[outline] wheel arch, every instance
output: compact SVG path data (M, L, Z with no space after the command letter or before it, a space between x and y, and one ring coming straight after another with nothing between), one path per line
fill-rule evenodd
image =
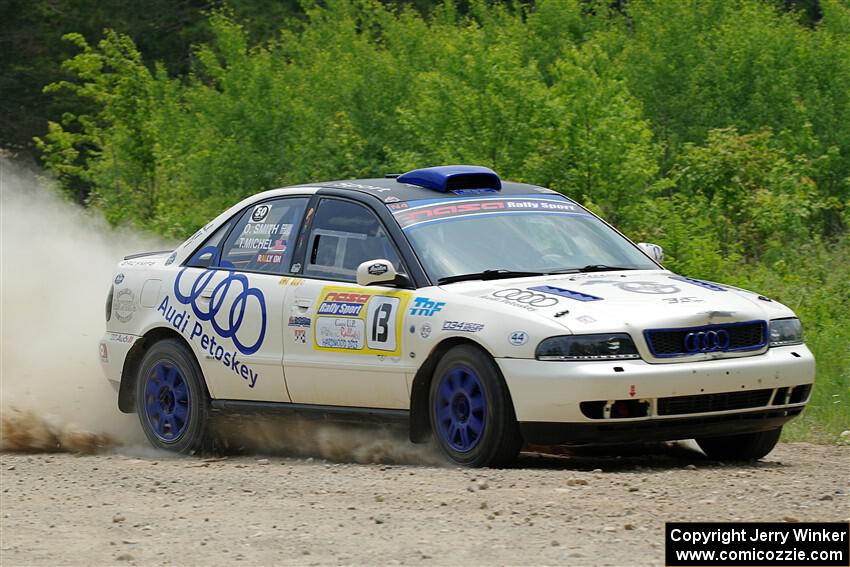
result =
M465 337L453 336L443 340L435 346L417 371L411 386L410 415L410 429L409 433L410 439L413 443L423 443L430 439L431 433L430 413L428 405L430 386L434 371L440 359L452 348L462 345L470 345L479 349L490 357L494 358L492 353L480 343ZM496 369L501 372L497 364Z
M120 411L124 413L135 413L135 403L137 372L142 360L149 349L156 343L166 339L177 339L185 346L198 364L197 356L184 336L170 327L155 327L144 334L141 339L137 340L126 356L122 370L121 380L118 395L118 406ZM202 380L209 396L209 392L204 378Z

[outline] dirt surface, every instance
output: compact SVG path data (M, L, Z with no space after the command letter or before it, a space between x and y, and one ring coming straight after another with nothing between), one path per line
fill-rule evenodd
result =
M850 447L783 444L761 462L731 465L709 460L685 445L662 446L617 456L588 454L556 457L524 453L515 469L498 470L406 465L368 465L258 456L205 459L149 453L145 455L0 454L3 517L0 523L0 561L1 565L190 564L484 564L657 565L663 562L663 522L679 520L850 520L848 492Z

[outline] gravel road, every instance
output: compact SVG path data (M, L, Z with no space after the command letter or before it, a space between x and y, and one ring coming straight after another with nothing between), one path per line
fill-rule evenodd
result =
M683 444L636 449L620 456L589 454L563 456L523 455L516 468L504 470L474 470L435 466L335 463L322 460L248 456L211 459L172 457L154 453L97 455L2 453L2 521L0 525L0 561L1 565L192 564L334 564L482 564L657 565L663 562L663 524L669 520L850 520L849 477L850 447L782 444L762 462L732 465L711 461Z

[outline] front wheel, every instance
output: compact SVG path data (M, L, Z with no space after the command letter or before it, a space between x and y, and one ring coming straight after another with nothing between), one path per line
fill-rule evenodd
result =
M756 460L765 456L773 450L780 437L782 427L770 430L759 432L728 436L696 439L698 445L709 458L720 460Z
M463 466L480 467L496 467L510 464L516 457L522 445L522 440L508 389L499 371L491 357L472 345L460 345L449 350L436 367L431 383L429 400L430 416L433 434L444 453L454 462Z
M207 431L209 402L200 368L189 349L175 338L156 342L146 353L139 367L136 383L136 409L143 430L152 445L157 448L182 453L192 453L203 448Z

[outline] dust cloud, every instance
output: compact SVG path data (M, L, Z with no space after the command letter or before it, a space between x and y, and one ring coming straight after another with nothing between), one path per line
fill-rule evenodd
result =
M116 394L104 377L98 361L98 342L105 329L105 302L115 265L123 256L134 252L169 248L161 242L123 230L111 229L103 219L65 200L53 189L51 181L0 156L0 415L0 450L61 450L92 452L115 443L130 444L145 442L135 415L122 415L117 408Z
M152 452L135 415L122 414L117 408L117 395L102 374L98 358L98 343L105 330L105 301L117 262L130 253L171 248L170 244L126 230L111 228L101 217L61 198L50 180L36 172L17 165L0 155L0 451L64 451L92 453L109 449L138 455ZM278 454L363 463L398 463L437 464L445 462L433 448L410 444L403 432L299 420L278 421L250 418L228 418L215 428L223 442L216 445L219 452Z
M406 428L384 428L374 425L329 423L324 421L299 418L292 418L283 420L258 416L244 419L234 416L219 420L215 425L214 432L222 452L253 453L269 455L281 455L304 458L316 458L337 462L400 464L411 464L435 466L448 465L447 461L433 444L413 444L408 440Z

